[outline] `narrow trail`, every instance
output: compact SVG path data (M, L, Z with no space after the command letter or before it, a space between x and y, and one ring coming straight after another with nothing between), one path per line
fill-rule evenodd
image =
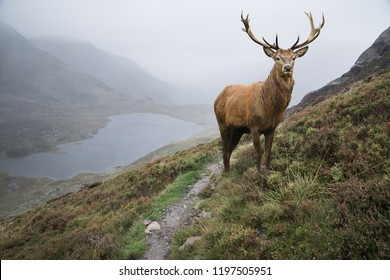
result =
M180 201L170 206L165 210L165 214L158 222L160 225L161 229L151 231L148 235L149 248L142 259L149 260L166 260L170 252L170 245L173 237L176 231L185 226L191 224L192 221L197 214L197 213L193 206L201 199L198 196L199 192L203 190L209 183L210 180L213 175L221 170L221 163L214 164L209 164L202 175L202 178L192 185L188 187L188 190Z

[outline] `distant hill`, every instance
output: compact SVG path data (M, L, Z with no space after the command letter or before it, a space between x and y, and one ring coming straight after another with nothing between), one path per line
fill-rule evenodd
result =
M101 81L81 73L70 70L64 62L45 52L38 49L31 43L10 26L0 22L0 129L1 133L0 144L0 157L12 157L23 156L33 152L48 150L55 144L79 139L80 133L86 136L103 126L110 111L120 103L120 95L115 92L111 88Z
M16 106L22 106L22 112L27 113L35 108L50 105L55 106L57 103L81 101L95 101L101 96L114 94L112 89L99 80L82 74L71 71L64 62L38 49L32 44L9 26L0 23L0 84L2 103L4 107L4 101L12 103L13 106L7 106L8 111Z
M144 70L134 62L127 58L110 54L99 49L87 42L66 40L66 39L43 38L30 40L39 48L46 51L65 62L70 69L99 79L119 93L132 96L139 99L148 99L162 103L170 103L171 101L169 94L173 91L173 87L166 83L159 80Z
M304 96L301 102L295 106L291 107L287 112L290 113L305 107L316 102L320 98L324 98L338 93L342 89L347 88L354 82L363 78L369 78L373 74L389 66L390 66L390 27L385 30L367 50L362 53L350 70L339 78L332 81L320 89L313 91Z

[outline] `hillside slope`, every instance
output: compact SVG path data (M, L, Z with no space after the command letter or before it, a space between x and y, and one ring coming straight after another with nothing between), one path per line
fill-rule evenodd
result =
M161 195L178 192L177 187L184 188L198 178L198 174L209 161L213 161L218 153L217 142L207 145L201 145L165 158L130 169L116 177L99 184L93 185L51 201L37 209L15 217L4 218L0 220L0 259L115 259L140 258L145 250L143 218L151 218L163 212L165 202L160 199Z
M370 47L361 54L355 63L348 72L319 89L306 94L300 103L288 110L288 113L294 112L314 103L318 100L337 94L343 89L347 89L353 83L361 79L370 77L370 75L390 66L390 27L380 35Z
M262 187L255 166L254 151L251 144L244 146L232 156L236 158L232 172L221 177L216 177L209 189L204 192L204 199L199 211L207 212L211 218L197 219L192 226L183 230L177 234L171 257L177 259L390 259L390 71L389 67L369 81L360 81L351 85L351 89L294 114L285 121L278 131L273 150L273 159L267 185ZM201 237L201 241L183 251L178 248L190 237Z
M275 140L270 174L266 186L262 186L256 170L252 145L244 145L234 153L235 161L229 174L216 175L201 196L203 200L198 206L198 211L206 214L196 218L191 225L178 232L171 248L171 258L198 259L390 259L390 187L390 144L390 67L368 79L354 83L350 89L292 115L280 127ZM141 258L146 249L143 219L158 218L171 199L162 199L172 192L184 191L186 186L199 179L199 172L208 163L220 160L220 146L217 140L129 170L93 188L86 188L48 203L40 208L19 216L0 219L0 259L104 259ZM180 250L180 246L190 237L199 236L197 243Z

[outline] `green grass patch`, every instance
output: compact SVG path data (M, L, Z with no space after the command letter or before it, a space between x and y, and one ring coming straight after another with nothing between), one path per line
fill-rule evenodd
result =
M179 201L189 186L197 182L201 178L201 174L205 167L205 164L201 164L195 168L195 170L187 172L177 177L176 180L166 187L153 201L147 211L143 214L141 219L139 219L132 225L125 238L125 241L123 253L124 258L137 259L142 257L148 247L146 241L146 236L144 231L146 227L143 224L144 219L157 220L163 216L164 210L171 205Z
M165 188L162 192L155 200L151 206L151 209L143 216L147 219L154 220L161 218L164 209L180 200L183 195L183 193L187 190L189 186L197 182L201 177L201 173L205 167L204 165L200 165L196 170L185 173L181 175L171 184Z

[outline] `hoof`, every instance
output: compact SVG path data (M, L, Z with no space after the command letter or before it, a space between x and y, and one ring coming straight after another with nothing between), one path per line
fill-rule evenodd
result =
M264 165L262 165L259 171L260 174L265 177L269 177L268 176L270 172L270 170Z

